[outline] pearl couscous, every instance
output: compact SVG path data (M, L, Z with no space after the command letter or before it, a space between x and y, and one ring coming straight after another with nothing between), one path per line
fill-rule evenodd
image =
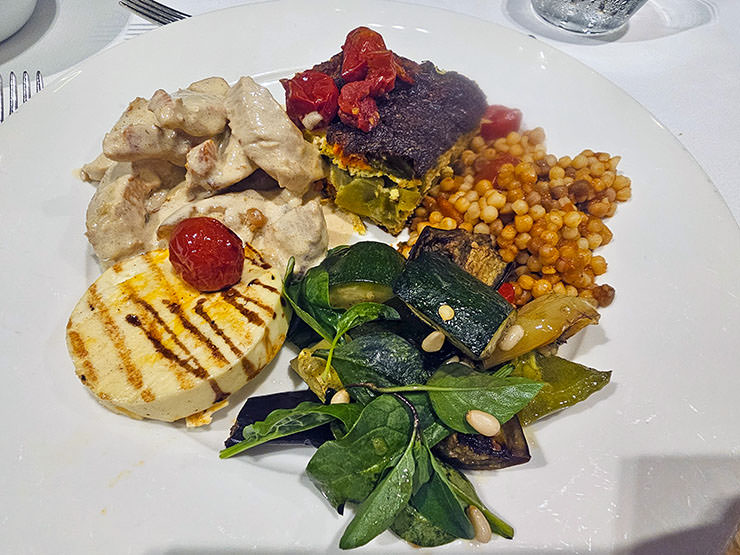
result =
M441 181L431 189L417 209L410 223L410 237L403 250L408 251L426 226L448 229L465 229L472 232L491 234L504 261L515 263L513 281L516 305L522 305L532 299L551 292L574 296L591 297L602 307L611 304L615 290L609 285L596 283L596 278L606 272L607 264L603 256L594 254L595 250L611 241L612 233L603 221L614 214L618 204L631 198L631 180L616 171L621 157L586 149L572 158L568 156L558 158L544 150L545 133L541 127L520 133L512 131L506 136L489 142L479 135L475 136L456 163L443 169Z

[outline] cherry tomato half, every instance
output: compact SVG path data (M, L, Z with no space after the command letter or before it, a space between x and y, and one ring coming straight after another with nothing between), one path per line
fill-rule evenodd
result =
M343 54L342 71L341 75L345 82L351 82L364 79L367 73L367 66L366 53L370 52L387 50L382 36L378 33L366 27L358 27L349 33L342 48Z
M380 122L380 117L375 99L370 96L370 85L368 81L355 81L357 82L348 83L343 86L340 92L339 101L339 116L342 122L346 125L355 127L365 132L372 130Z
M507 135L512 131L518 131L521 125L522 113L520 110L506 107L501 105L491 105L486 109L482 118L481 129L481 135L487 141L494 140Z
M288 115L294 123L300 127L304 126L304 117L313 112L319 113L322 121L311 125L311 129L326 126L337 115L339 90L331 77L321 72L313 70L308 70L297 74L291 79L282 79L281 83L286 93L286 110Z

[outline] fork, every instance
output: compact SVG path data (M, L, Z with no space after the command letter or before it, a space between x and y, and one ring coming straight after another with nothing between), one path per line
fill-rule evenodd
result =
M141 17L159 25L164 25L190 17L189 14L170 8L154 0L120 0L118 4L132 11Z
M18 94L17 81L15 73L11 71L9 75L9 102L8 115L13 114L18 108ZM22 75L22 102L25 103L30 99L32 94L31 89L31 79L27 71L24 71ZM4 121L5 117L4 98L4 83L1 75L0 78L0 124ZM35 78L35 93L40 92L44 86L43 78L40 71L36 71Z

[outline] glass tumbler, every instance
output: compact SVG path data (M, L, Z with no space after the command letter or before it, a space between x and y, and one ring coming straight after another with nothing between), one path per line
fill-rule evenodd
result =
M537 14L550 23L566 30L582 34L602 34L615 31L625 25L628 19L645 4L648 0L531 0L533 8Z

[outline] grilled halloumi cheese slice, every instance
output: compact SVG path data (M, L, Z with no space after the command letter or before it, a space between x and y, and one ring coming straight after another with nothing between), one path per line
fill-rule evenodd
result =
M109 268L90 287L80 300L71 315L67 327L67 344L79 378L106 408L136 418L148 418L170 422L196 414L218 404L245 385L277 354L285 338L288 323L280 293L282 285L278 274L247 243L241 281L229 289L213 293L201 293L190 286L174 273L166 250L156 250L130 258Z

